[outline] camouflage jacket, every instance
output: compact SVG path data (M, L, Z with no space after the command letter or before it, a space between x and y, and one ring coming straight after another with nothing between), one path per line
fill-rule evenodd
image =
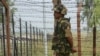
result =
M54 52L63 53L69 53L71 50L69 44L67 40L68 39L66 38L71 36L70 25L69 20L64 18L62 19L58 22L57 23L56 27L55 28L55 32L52 42L52 50L56 51Z

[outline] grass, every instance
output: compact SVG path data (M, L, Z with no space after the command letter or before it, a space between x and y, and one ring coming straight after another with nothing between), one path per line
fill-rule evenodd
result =
M82 56L92 56L93 55L92 51L93 47L92 49L93 43L92 33L88 33L89 36L85 36L87 35L83 33L80 34L82 34L81 37L82 38L81 41L82 39L81 44L82 52ZM29 43L28 48L29 48L28 51L28 56L31 56L31 50L32 52L32 56L45 56L45 50L44 45L42 41L37 42L39 43L35 42L32 42L32 50L31 47L30 40L29 42L28 45ZM100 56L99 52L100 54L100 46L99 41L100 43L99 39L100 41L99 35L100 37L99 33L100 33L99 31L97 34L97 42L96 40L97 44L97 47L96 45L97 49L95 50L97 50L96 54L98 55L96 56ZM52 45L51 41L52 40L48 41L48 53L47 51L48 55L49 56L53 56L53 51L51 49L51 45ZM26 54L26 45L24 45L25 43L25 41L21 41L23 42L22 47L22 55L25 56L26 56L27 52ZM76 35L78 34L73 34L74 44L74 45L77 49L78 46L77 45L77 36ZM20 55L20 43L18 40L18 55ZM1 47L3 46L0 46L0 52L0 56L3 56L2 48ZM74 56L78 56L78 53L75 53ZM1 39L0 41L0 45L1 45ZM72 54L71 56L73 56ZM35 43L35 44L34 45L34 43ZM11 49L12 51L12 48Z

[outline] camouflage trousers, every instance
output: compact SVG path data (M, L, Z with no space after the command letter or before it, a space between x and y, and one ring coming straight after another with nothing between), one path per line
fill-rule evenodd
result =
M62 38L60 39L54 43L53 43L52 47L52 51L53 49L56 54L56 56L69 56L71 52L71 48L68 43L66 39L67 38Z

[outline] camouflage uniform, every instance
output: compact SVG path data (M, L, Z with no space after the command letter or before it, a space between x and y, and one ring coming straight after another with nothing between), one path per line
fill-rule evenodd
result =
M68 18L61 18L61 20L60 18L56 24L55 31L55 32L52 42L52 51L53 49L55 53L56 51L57 56L69 56L71 51L71 48L67 40L67 37L71 37L72 36L70 28L71 28L70 23ZM61 7L63 8L61 11L59 11L59 9L55 11L57 11L61 12L62 14L66 14L66 12L65 13L66 10L64 9L66 8ZM55 9L59 8L59 6L56 8ZM64 10L65 10L63 13L62 10Z
M68 20L64 19L61 19L60 22L57 23L55 30L55 37L54 37L52 42L53 42L52 48L55 52L59 54L59 56L64 56L68 55L69 56L70 51L71 53L71 48L67 40L67 37L71 36L70 26L70 22L69 24Z

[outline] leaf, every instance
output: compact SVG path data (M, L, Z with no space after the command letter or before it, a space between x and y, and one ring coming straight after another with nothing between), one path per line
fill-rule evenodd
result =
M93 8L92 5L90 7L89 2L91 2L90 0L85 0L87 6L84 7L83 17L87 17L87 19L88 21L89 19L88 24L89 27L93 27L95 25L100 25L100 0L93 0L91 1L93 2L95 6ZM88 7L88 5L89 5L89 6ZM95 23L95 24L94 25L94 23ZM92 4L92 3L91 3L91 4Z

